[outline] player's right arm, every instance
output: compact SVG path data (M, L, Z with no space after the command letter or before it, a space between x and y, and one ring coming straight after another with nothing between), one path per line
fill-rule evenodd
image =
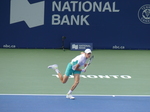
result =
M78 64L76 65L75 66L74 70L81 71L82 72L86 72L86 69L80 69L80 65Z
M81 71L83 70L81 68L80 70L80 65L78 64L76 64L74 68L74 70Z

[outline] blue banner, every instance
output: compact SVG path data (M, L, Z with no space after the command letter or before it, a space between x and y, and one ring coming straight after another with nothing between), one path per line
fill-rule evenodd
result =
M0 5L1 9L0 12L1 16L0 25L0 48L61 48L62 44L62 36L66 36L64 47L70 49L70 43L93 43L93 48L96 49L150 49L150 38L149 34L150 30L150 0L135 0L137 1L129 0L107 0L87 0L89 1L84 0L80 1L72 0L36 0L0 0Z

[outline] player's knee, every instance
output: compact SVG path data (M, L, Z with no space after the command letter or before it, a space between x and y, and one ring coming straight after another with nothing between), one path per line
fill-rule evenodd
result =
M75 81L75 85L78 85L79 83L79 81Z
M64 84L68 81L62 81L63 85Z

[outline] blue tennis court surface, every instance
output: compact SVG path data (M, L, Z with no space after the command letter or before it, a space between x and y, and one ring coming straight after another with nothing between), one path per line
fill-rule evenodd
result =
M76 96L76 99L74 100L66 99L65 96L55 95L0 95L0 112L101 112L99 111L104 112L149 112L150 110L150 96L114 96L116 97L108 96Z

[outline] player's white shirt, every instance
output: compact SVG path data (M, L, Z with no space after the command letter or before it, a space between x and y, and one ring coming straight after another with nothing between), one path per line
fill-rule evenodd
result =
M85 54L82 54L75 57L75 58L71 60L71 63L78 62L75 64L79 64L80 66L80 67L84 65L86 63L87 57L86 59Z

